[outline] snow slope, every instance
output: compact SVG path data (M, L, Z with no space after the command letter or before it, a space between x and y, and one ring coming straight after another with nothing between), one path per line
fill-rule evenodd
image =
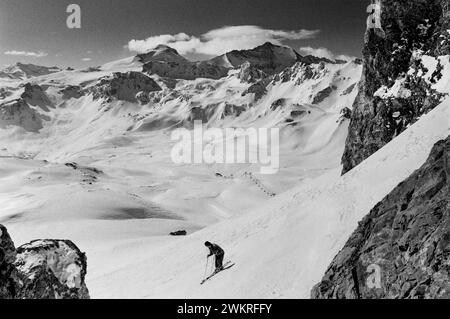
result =
M114 258L121 266L90 278L90 287L94 296L110 297L145 298L308 298L311 288L320 280L328 265L343 245L364 215L399 183L407 177L425 161L433 145L450 134L450 100L447 100L403 134L347 175L340 177L338 169L283 194L262 207L239 218L213 225L188 237L167 242L157 249L142 241L136 246L126 248ZM237 266L220 274L203 286L198 286L204 270L206 252L201 248L204 240L212 238L222 244L228 253L226 258L235 261ZM131 259L125 265L121 261L135 249L147 252L147 257L138 263ZM114 290L110 282L121 282Z

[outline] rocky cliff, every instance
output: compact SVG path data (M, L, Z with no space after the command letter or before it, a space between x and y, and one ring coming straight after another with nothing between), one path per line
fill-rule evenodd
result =
M438 142L434 147L426 163L411 176L398 186L387 196L365 217L339 254L335 258L322 280L312 291L313 298L444 298L450 298L450 135L446 140Z
M362 78L359 85L359 93L354 103L353 112L343 159L343 173L347 172L381 148L413 123L422 115L437 106L443 98L443 94L432 87L442 76L442 65L438 63L429 82L422 77L429 71L423 61L423 55L436 57L450 54L450 38L449 25L450 21L449 0L381 0L381 29L367 29L363 54L364 65ZM402 89L387 97L380 94L380 90L389 90L401 85Z
M144 64L142 71L152 76L154 74L162 77L174 79L193 80L197 78L219 79L228 75L229 68L211 63L209 61L195 62L190 61L183 57L174 49L164 45L160 45L147 53L138 55L137 59Z
M85 283L87 268L86 256L71 241L63 240L37 240L16 249L12 240L4 226L0 224L0 299L89 299L89 293Z
M114 98L119 100L131 102L140 102L145 104L148 100L148 96L151 92L160 91L161 87L151 78L139 72L133 72L132 71L125 73L115 73L111 76L104 77L95 85L87 90L89 94L92 93L95 99L103 98L110 102Z
M4 128L9 125L22 127L25 131L32 132L37 132L42 129L43 125L41 117L38 112L30 107L24 99L18 99L6 103L0 104L0 128Z
M246 63L268 75L273 75L279 73L285 69L290 67L299 62L307 65L312 64L317 64L321 62L328 63L335 63L335 62L327 59L310 56L303 57L293 49L288 47L280 46L268 42L250 50L235 50L210 60L210 63L229 68L240 68Z

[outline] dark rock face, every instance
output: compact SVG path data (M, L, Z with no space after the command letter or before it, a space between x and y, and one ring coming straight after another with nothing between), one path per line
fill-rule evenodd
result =
M12 101L0 105L0 129L10 125L15 126L19 126L29 132L37 132L43 128L41 116L33 109L22 99Z
M444 141L440 141L434 147L426 163L396 188L386 197L364 218L343 249L335 258L322 280L312 291L312 298L450 298L450 144L450 136Z
M245 62L241 67L238 76L242 83L254 83L267 77L265 73L254 66L249 62Z
M161 45L147 53L138 55L138 60L144 64L143 73L154 74L164 78L187 80L193 80L198 78L219 79L227 76L228 74L229 68L213 64L208 61L198 62L192 62L183 57L174 49L164 45Z
M187 231L185 230L181 230L179 231L171 232L170 235L173 236L185 236L187 235Z
M312 104L319 104L322 102L332 94L337 88L336 86L330 86L319 92L317 94L314 98Z
M83 96L82 88L79 86L74 86L70 85L72 86L68 86L58 92L62 94L62 98L65 100L68 100L73 98L77 99Z
M225 104L223 112L222 117L223 118L230 116L233 116L238 117L247 110L247 106L245 105L237 105L226 103Z
M190 62L186 58L182 57L176 50L168 46L164 45L160 45L152 50L146 53L137 55L137 59L144 64L151 62L158 61L175 63L179 63Z
M93 87L88 89L89 93L93 93L95 99L106 98L109 102L114 98L124 101L133 102L140 102L144 104L149 101L148 95L152 92L162 90L160 86L151 78L144 74L131 71L126 73L114 73L112 77L107 77L102 79Z
M21 96L21 97L27 104L35 106L38 106L45 111L49 111L48 107L54 107L53 103L42 88L38 85L35 85L28 83L24 85L24 92Z
M5 88L3 87L1 88L0 89L0 99L4 99L10 96L11 94L12 96L12 92L7 89L9 88Z
M155 74L160 76L174 79L191 80L199 78L205 78L218 80L219 79L227 76L229 69L205 62L193 62L187 61L182 63L178 62L152 61L145 64L142 71L149 74Z
M19 297L27 299L88 299L89 295L88 290L85 284L85 279L87 268L86 256L71 241L53 240L37 240L18 248L15 264L20 275L21 285L19 292Z
M12 299L16 297L17 281L18 283L17 271L14 265L14 263L16 256L16 252L14 244L9 235L6 228L2 225L0 225L0 299Z
M245 96L249 94L255 94L255 101L257 101L261 99L267 92L267 87L272 81L272 77L268 77L264 79L259 81L252 85L246 90L242 93L242 96Z
M275 111L279 109L280 108L285 106L287 102L286 99L282 98L283 99L279 99L273 102L270 108L271 111Z
M235 50L218 57L211 60L211 63L219 65L225 65L225 60L227 65L232 68L240 68L243 64L248 63L252 66L268 75L273 75L279 73L285 69L291 67L298 62L306 64L317 64L321 62L330 63L334 62L327 59L310 56L303 57L291 48L279 46L278 46L268 42L251 50Z
M343 95L348 95L352 93L355 88L357 84L355 84L357 83L353 84L345 90L342 94Z
M37 240L16 249L5 227L0 224L0 299L89 299L89 294L85 282L87 267L86 256L71 241L57 240Z
M343 173L347 172L377 151L417 120L422 115L430 111L440 103L443 95L431 88L431 84L424 81L421 75L425 70L420 57L416 58L413 53L418 50L422 50L425 54L433 56L448 54L450 44L447 30L450 22L449 0L381 0L382 11L381 20L383 32L377 29L369 29L366 33L366 40L363 52L364 61L363 74L359 86L359 92L353 107L353 113L345 150L342 161L344 166ZM412 93L407 96L403 96L384 99L373 95L382 87L391 88L397 79L404 79L404 87ZM437 69L435 78L439 79L441 70ZM399 117L392 116L396 112L401 112ZM408 70L413 70L407 74Z

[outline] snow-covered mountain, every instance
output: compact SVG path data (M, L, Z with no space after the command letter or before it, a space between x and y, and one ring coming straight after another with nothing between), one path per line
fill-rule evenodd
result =
M38 76L45 75L61 71L56 67L48 67L31 64L16 63L16 64L7 67L0 71L0 78L13 79L20 79L22 80Z
M88 69L51 73L4 85L0 91L0 221L19 245L37 238L68 238L87 254L88 268L86 283L92 298L309 298L312 290L363 218L387 195L425 162L434 144L450 135L450 61L448 55L411 49L410 63L389 82L371 82L370 73L378 71L373 66L379 39L369 37L363 61L338 61L299 55L295 50L267 43L252 50L234 51L207 61L190 62L171 47L160 46L144 54ZM201 120L205 127L223 128L276 127L280 129L280 171L273 175L261 175L256 164L173 164L170 153L175 143L170 136L175 128L192 129L195 120ZM439 100L425 111L416 112L388 141L378 134L384 122L369 116L373 110L364 103L378 102L377 114L398 126L408 115L400 106L413 95L421 99L424 91L435 92ZM204 244L207 239L225 248L225 259L234 261L236 265L200 287L206 263ZM353 169L342 176L341 158L345 148L347 158L355 158ZM352 139L367 132L384 143L373 145L365 139L361 145ZM189 236L175 237L168 234L184 229ZM385 111L382 101L396 107ZM385 30L386 42L391 43L389 30Z

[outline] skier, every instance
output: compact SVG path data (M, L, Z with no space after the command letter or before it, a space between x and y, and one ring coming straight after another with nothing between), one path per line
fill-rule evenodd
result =
M205 247L209 248L210 252L207 258L212 257L210 256L215 255L215 266L216 268L215 273L219 272L219 271L223 270L224 251L221 247L216 244L211 243L209 241L205 242Z

